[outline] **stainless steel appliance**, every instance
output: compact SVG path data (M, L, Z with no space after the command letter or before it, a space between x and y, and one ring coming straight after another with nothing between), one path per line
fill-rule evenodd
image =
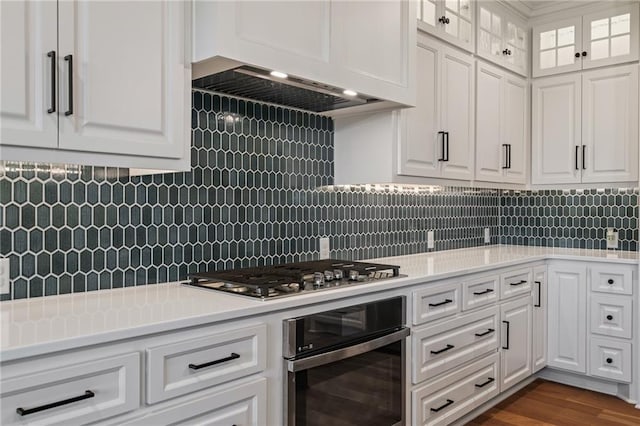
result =
M405 400L405 342L410 330L404 326L405 310L405 297L396 297L388 299L367 303L291 319L284 321L284 359L286 379L285 402L286 423L290 426L350 425L385 426L404 424Z
M190 274L188 285L246 296L258 298L264 300L305 293L363 284L399 276L399 266L362 262L354 262L331 259L260 267L247 268L214 272L205 272Z

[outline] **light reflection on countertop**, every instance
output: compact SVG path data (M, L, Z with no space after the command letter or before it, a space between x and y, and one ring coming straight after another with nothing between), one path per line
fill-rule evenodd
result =
M473 273L545 259L588 260L638 264L638 252L494 245L473 248L373 259L372 261L397 265L406 277L402 278L266 301L187 287L176 283L161 284L0 302L0 360L5 361L57 351L187 327L225 321L349 297L392 289L446 278L466 273Z

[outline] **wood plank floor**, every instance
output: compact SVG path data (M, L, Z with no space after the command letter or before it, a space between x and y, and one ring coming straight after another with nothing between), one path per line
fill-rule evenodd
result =
M539 426L543 425L566 426L616 426L625 425L640 426L640 409L635 409L633 405L611 396L542 380L536 381L467 424L471 426L487 425L504 426Z

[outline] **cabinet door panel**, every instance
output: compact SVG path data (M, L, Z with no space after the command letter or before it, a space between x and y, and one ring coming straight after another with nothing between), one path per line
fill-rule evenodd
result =
M501 378L501 393L513 385L514 385L530 375L532 371L531 350L531 339L532 335L531 324L531 295L512 302L506 303L501 306L502 335Z
M569 75L534 81L532 88L532 147L532 184L580 183L581 177L579 156L576 151L581 143L581 75Z
M533 47L532 58L532 76L537 77L572 71L576 71L582 69L582 60L580 56L576 57L575 54L582 51L582 17L573 18L542 25L533 28L533 38L532 43Z
M402 110L401 115L401 125L404 131L400 137L399 170L398 174L405 175L427 177L437 177L440 172L439 159L442 154L441 149L441 136L437 133L441 130L439 126L439 92L438 78L440 67L440 56L438 48L433 45L418 44L416 57L418 74L417 85L416 107Z
M639 13L640 5L634 4L632 5L613 8L609 7L605 10L583 16L583 49L587 54L582 61L582 68L586 69L620 63L635 61L639 59Z
M548 305L548 365L554 367L581 373L586 373L586 297L587 291L585 267L566 264L549 266Z
M473 96L475 91L474 84L474 59L470 56L459 53L449 48L443 48L441 79L442 97L441 105L442 128L449 133L448 150L448 161L442 163L442 177L445 178L469 180L473 178L474 148L474 103Z
M528 103L528 85L527 81L508 74L504 80L504 112L503 143L509 145L510 153L509 168L505 169L504 182L525 184L527 179L528 151L528 118L529 114Z
M58 118L57 111L47 111L56 105L56 95L51 94L53 79L51 71L51 62L53 58L47 56L48 52L57 52L57 2L47 1L1 1L0 6L0 88L0 145L12 145L55 148L58 143ZM0 148L0 160L2 160L2 153Z
M186 3L180 1L112 2L69 1L59 3L61 84L60 91L60 109L73 112L60 118L60 147L65 149L172 158L183 158L189 137L187 129L190 92L190 62L185 41ZM72 72L73 98L68 83L70 70ZM72 54L73 66L63 58ZM117 29L112 25L117 22Z
M583 73L582 80L583 91L582 130L583 156L584 160L582 176L582 183L599 182L621 182L638 181L638 65L631 65Z
M477 105L476 128L476 180L492 182L502 182L503 170L506 159L506 152L503 146L501 130L503 125L502 120L503 115L502 106L503 99L502 92L504 73L493 67L477 62L477 86L476 99Z

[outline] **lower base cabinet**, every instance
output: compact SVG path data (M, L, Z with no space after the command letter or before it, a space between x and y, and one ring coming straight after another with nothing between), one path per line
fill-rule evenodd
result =
M501 305L500 312L502 330L501 359L500 390L504 391L532 374L532 299L530 295Z
M141 426L170 425L178 424L183 425L229 425L256 426L261 425L266 417L267 391L267 378L262 378L252 382L231 388L224 391L203 393L200 397L191 397L187 402L181 403L156 411L149 415L121 424Z
M499 368L499 353L494 353L469 365L432 382L428 382L412 392L412 401L414 425L432 426L439 425L447 425L463 416L475 408L499 394L498 372Z

